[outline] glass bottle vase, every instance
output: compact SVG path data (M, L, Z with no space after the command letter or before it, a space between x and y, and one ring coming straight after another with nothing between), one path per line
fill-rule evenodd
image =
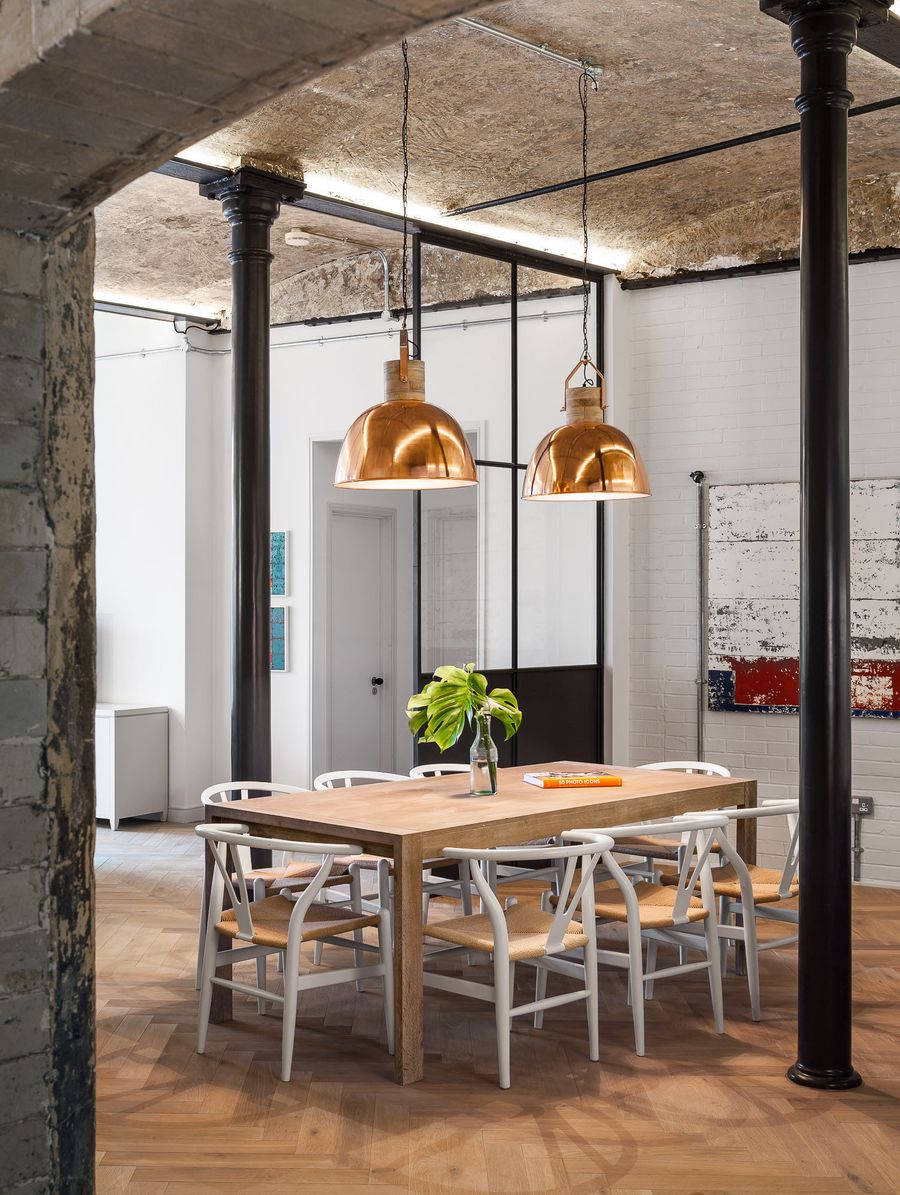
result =
M490 733L490 717L476 718L476 736L470 750L470 792L475 795L495 795L497 791L497 768L498 752Z

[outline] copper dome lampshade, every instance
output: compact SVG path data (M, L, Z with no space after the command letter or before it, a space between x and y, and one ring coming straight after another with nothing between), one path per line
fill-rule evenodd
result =
M402 200L402 266L401 270L402 314L399 360L387 361L384 366L385 400L363 412L353 423L342 442L333 485L346 489L409 490L452 488L477 484L477 471L469 446L458 422L444 410L425 401L424 364L421 359L410 359L407 323L408 233L409 117L409 70L408 45L405 39L401 42L403 66L403 110L401 140L403 165Z
M409 359L407 335L402 331L400 360L385 361L385 400L361 413L344 437L333 484L340 488L409 490L458 487L477 484L476 467L467 441L457 421L444 410L425 401L423 360Z
M640 456L628 436L605 422L605 379L591 359L584 355L564 381L564 409L567 421L546 435L535 449L526 469L522 496L524 500L603 500L647 497L650 493L648 478ZM597 374L598 384L570 387L569 383L578 370L588 366Z

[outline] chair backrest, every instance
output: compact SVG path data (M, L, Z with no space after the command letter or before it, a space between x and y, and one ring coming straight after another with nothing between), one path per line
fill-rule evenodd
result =
M321 864L316 874L304 888L298 898L289 923L289 938L302 928L302 918L331 873L335 856L361 853L362 848L353 844L338 844L297 842L272 838L251 837L246 824L212 822L196 825L195 832L206 840L215 864L208 908L207 934L221 918L226 891L234 910L237 926L236 939L251 942L253 935L253 904L245 877L243 857L249 854L248 842L264 850L295 853L322 859Z
M639 769L658 771L677 771L692 774L704 774L708 776L717 776L730 779L731 774L728 768L721 765L699 761L667 761L663 762L639 765Z
M340 770L323 773L316 777L313 782L315 790L326 790L341 787L351 787L356 785L409 780L411 776L404 774L396 774L377 771L349 770Z
M725 813L692 813L683 815L668 822L652 822L652 834L677 834L681 836L682 848L672 912L673 924L678 925L688 922L688 908L699 884L702 899L711 916L715 916L715 895L713 891L710 861L710 850L714 836L713 831L725 829L729 822ZM617 860L611 846L603 849L603 865L623 893L629 917L639 917L638 898L631 880ZM638 834L646 833L650 822L602 828L596 831L584 830L572 832L572 837L587 839L628 839Z
M211 804L218 804L236 800L247 799L251 794L264 792L269 795L302 793L310 790L295 786L274 782L233 781L216 784L204 789L201 795L201 801L204 805Z
M411 769L409 773L410 778L416 778L437 777L448 774L461 774L470 772L469 765L448 763L437 763L431 764L419 765Z
M216 805L249 798L251 794L265 793L266 795L293 794L310 791L296 786L273 782L242 781L232 781L215 784L204 789L201 794L201 804L206 805ZM253 870L249 847L240 846L243 873ZM272 861L275 866L283 866L284 855L279 855Z
M488 849L446 848L442 853L447 858L468 861L472 880L491 922L495 945L501 955L508 950L508 931L503 908L486 875L482 864L493 863L500 865L525 861L566 862L559 886L557 904L544 946L545 955L564 951L564 938L575 913L580 905L585 932L594 933L594 903L593 876L602 852L613 848L613 839L598 833L588 841L580 840L571 844L545 847L512 847ZM580 877L575 883L576 869L580 866Z
M798 872L799 860L799 800L765 800L757 807L728 809L722 812L732 821L783 816L787 821L788 842L778 888L779 898L785 899L791 896L791 885ZM745 862L738 853L734 844L723 838L720 843L722 856L731 864L743 887L751 884L751 877Z

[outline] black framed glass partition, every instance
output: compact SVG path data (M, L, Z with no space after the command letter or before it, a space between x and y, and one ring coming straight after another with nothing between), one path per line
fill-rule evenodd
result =
M497 741L501 767L560 759L601 762L604 755L603 662L603 503L522 502L520 495L525 463L544 434L562 421L563 382L581 350L580 295L572 295L573 277L580 281L580 268L553 276L520 265L511 247L509 260L492 264L489 297L452 332L436 317L423 327L422 308L434 304L422 291L448 267L439 255L471 251L435 243L418 233L413 250L413 337L415 350L427 360L429 400L454 412L469 439L478 469L479 487L418 493L415 497L415 685L421 687L440 664L474 661L493 686L510 687L525 713L519 734L508 742ZM602 370L602 278L592 283L591 349ZM418 745L416 762L467 761L470 742L466 735L443 756L431 745ZM546 305L549 295L570 295L572 303Z

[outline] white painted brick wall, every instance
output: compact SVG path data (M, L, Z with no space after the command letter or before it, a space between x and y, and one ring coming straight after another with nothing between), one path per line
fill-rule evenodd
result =
M631 508L630 644L631 648L630 750L632 763L695 757L696 746L695 685L697 651L696 492L688 473L701 468L710 483L796 480L799 476L799 275L795 272L625 292L631 334L628 425L649 470L654 497ZM857 479L900 476L900 261L852 266L850 273L851 318L852 476ZM900 720L853 719L854 792L875 797L876 819L864 822L863 882L900 885ZM795 796L797 791L798 718L787 715L706 712L706 758L758 780L760 797ZM780 836L773 828L760 836L761 858L770 858Z

